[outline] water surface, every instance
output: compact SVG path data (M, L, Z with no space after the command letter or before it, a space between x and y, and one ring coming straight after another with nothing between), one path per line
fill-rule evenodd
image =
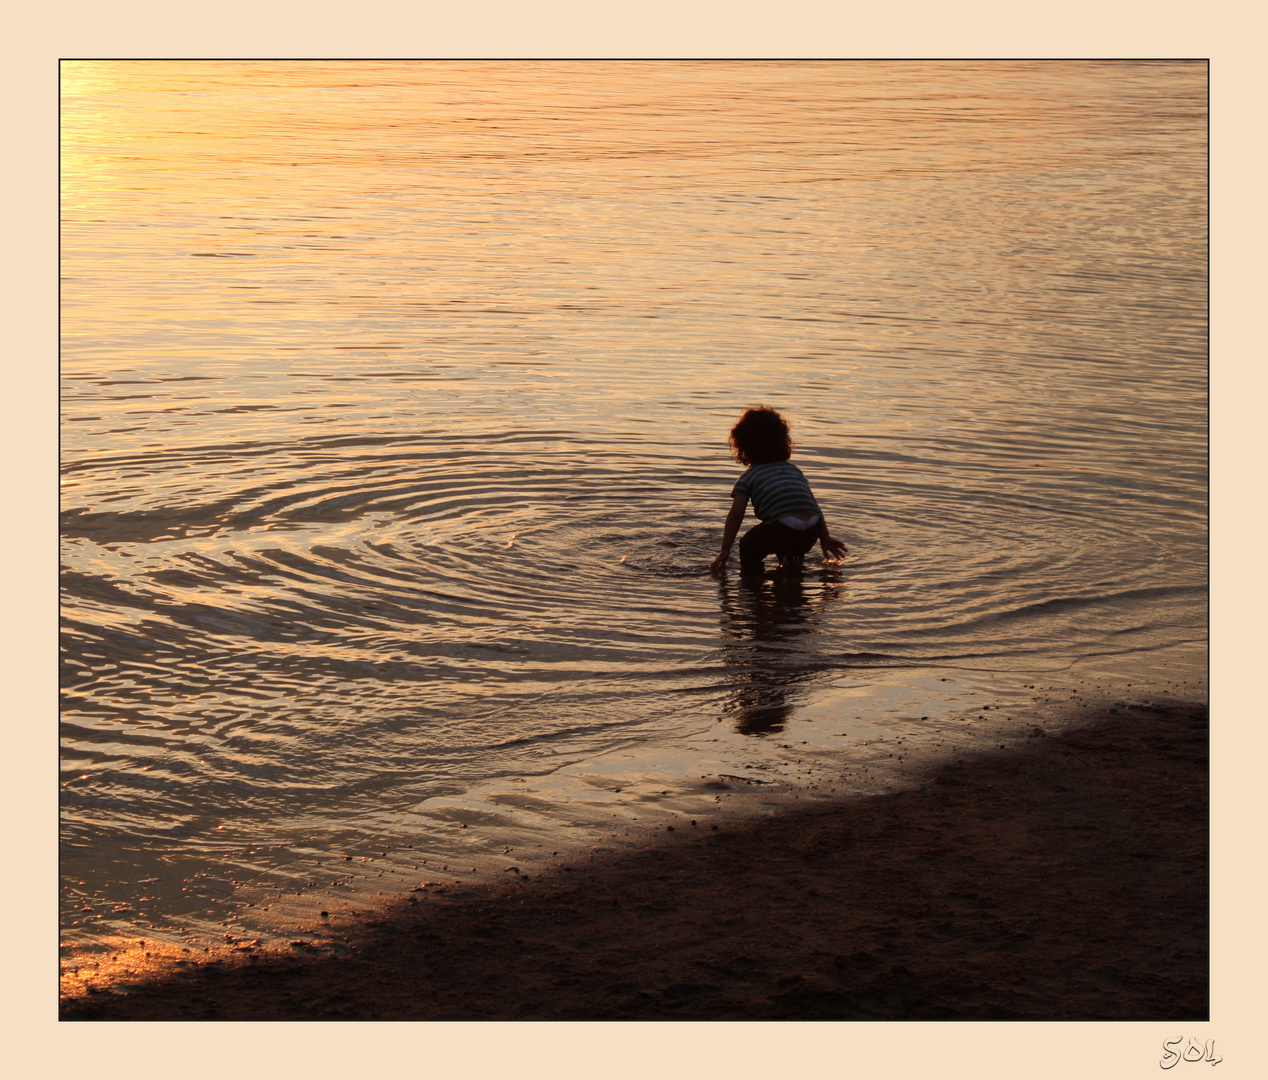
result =
M706 797L727 770L766 770L786 786L809 782L805 754L836 775L869 759L878 733L933 736L938 719L990 701L1016 711L1078 683L1109 695L1201 683L1206 635L1206 66L1194 63L462 63L76 62L63 65L63 940L139 932L182 940L268 931L262 912L357 903L435 872L484 872L508 850L537 857ZM792 421L797 454L849 559L755 588L708 575L737 472L725 435L745 406L780 407Z

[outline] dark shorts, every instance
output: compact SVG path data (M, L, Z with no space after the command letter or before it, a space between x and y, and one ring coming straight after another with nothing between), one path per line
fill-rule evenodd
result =
M766 555L774 554L778 556L781 565L790 568L799 567L805 555L820 537L820 523L804 530L793 529L776 520L761 522L742 537L740 544L741 574L755 575L763 573L763 561Z

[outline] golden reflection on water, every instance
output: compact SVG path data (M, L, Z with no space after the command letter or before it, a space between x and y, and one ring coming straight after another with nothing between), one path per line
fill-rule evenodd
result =
M163 866L159 926L217 933L218 913L181 907L169 896L207 872L318 894L301 862L379 839L431 845L440 865L558 829L583 801L569 794L530 828L497 809L457 836L435 806L496 779L541 775L720 724L758 757L837 673L947 666L1007 679L1202 639L1205 606L1205 70L1203 65L1084 63L75 62L63 64L63 463L65 854L69 904L122 904ZM736 472L724 440L740 409L762 401L790 415L800 463L852 553L828 592L742 599L706 576Z

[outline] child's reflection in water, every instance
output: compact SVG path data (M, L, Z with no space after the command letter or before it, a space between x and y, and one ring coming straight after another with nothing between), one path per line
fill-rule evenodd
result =
M719 584L722 611L723 655L734 685L733 696L722 708L732 717L738 732L751 735L770 735L782 730L799 696L798 689L836 666L832 659L817 652L816 642L825 608L843 592L841 569L833 564L811 571L780 571L765 577L744 576L732 581L728 575L721 576Z

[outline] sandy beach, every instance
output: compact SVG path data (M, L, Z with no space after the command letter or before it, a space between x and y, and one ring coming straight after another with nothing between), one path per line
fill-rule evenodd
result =
M422 887L376 912L331 916L319 942L208 955L154 947L98 964L83 958L62 970L63 1019L735 1019L1025 1019L1202 1020L1208 1017L1208 738L1206 706L1141 703L1088 712L1055 735L1036 728L1024 745L960 758L928 772L915 789L750 820L669 831L634 853L591 853L532 877L508 867L503 884Z

